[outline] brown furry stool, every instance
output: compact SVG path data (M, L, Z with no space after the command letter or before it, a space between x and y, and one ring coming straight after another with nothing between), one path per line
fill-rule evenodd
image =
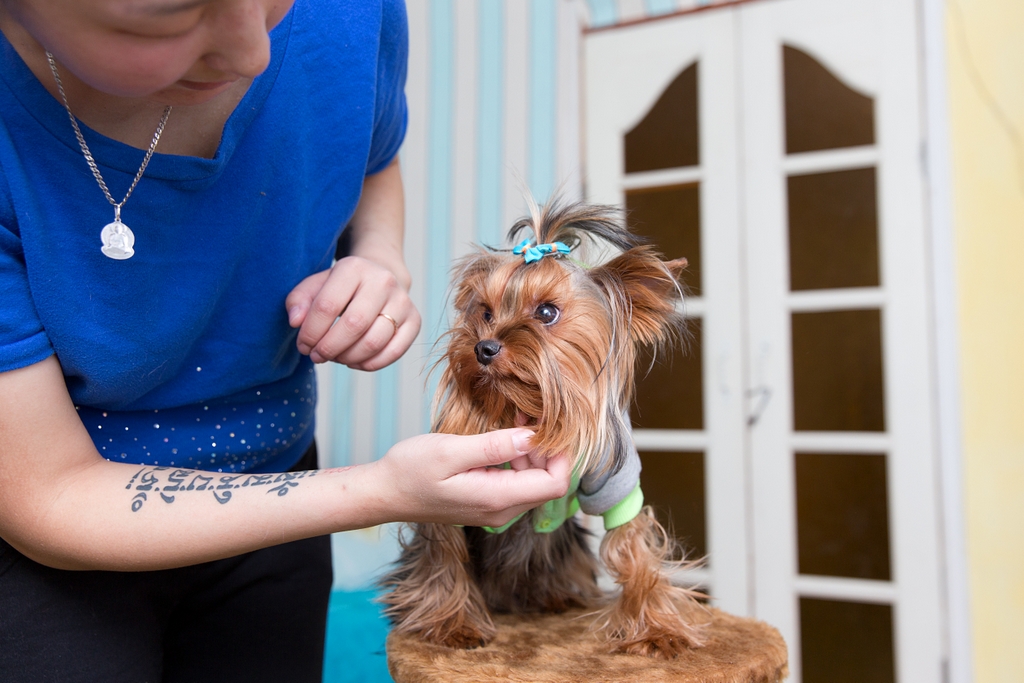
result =
M786 645L777 630L763 622L734 616L713 608L710 623L704 632L707 642L703 648L688 650L673 661L607 652L588 629L590 619L581 618L583 611L572 611L562 614L528 615L495 615L498 636L486 647L469 650L452 649L423 642L413 635L389 635L386 645L389 669L396 683L481 683L487 681L510 681L526 683L668 683L778 683L788 674Z

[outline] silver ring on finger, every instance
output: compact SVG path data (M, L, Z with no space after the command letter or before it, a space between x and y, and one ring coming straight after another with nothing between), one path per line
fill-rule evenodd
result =
M394 333L397 334L400 326L398 322L394 318L387 314L383 313L379 313L377 317L382 317L389 321L393 325L394 329Z

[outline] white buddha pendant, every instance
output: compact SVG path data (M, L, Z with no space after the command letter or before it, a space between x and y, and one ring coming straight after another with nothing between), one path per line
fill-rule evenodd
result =
M115 213L115 220L104 227L101 232L102 253L111 259L122 260L131 258L135 253L133 248L135 240L135 236L129 227L120 221L119 205Z

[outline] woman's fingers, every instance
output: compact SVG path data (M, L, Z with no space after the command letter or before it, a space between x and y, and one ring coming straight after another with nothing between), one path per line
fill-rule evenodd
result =
M456 441L445 466L456 471L449 477L448 482L465 487L467 496L482 495L485 504L491 504L493 511L520 505L533 506L565 495L569 481L569 465L566 457L542 459L534 457L531 451L532 432L524 429L508 429L473 436L453 437ZM512 470L497 467L507 462L512 464Z
M441 454L438 461L446 471L444 476L448 477L482 468L495 467L528 454L532 448L531 441L534 433L528 429L515 428L494 431L476 435L458 436L437 434L433 435L439 442Z
M299 327L297 346L301 353L309 355L313 352L347 309L359 286L357 278L345 277L337 265L330 270L315 274L302 281L292 292L286 300L288 308L290 325ZM357 317L355 313L348 318Z
M369 371L374 371L387 366L399 359L411 346L418 334L421 326L421 319L418 311L410 306L410 310L403 321L395 325L380 315L371 332L378 335L377 327L383 327L382 323L387 322L387 327L381 335L388 337L378 352L375 345L370 344L364 349L353 349L351 353L347 352L333 360L358 370Z
M368 260L356 257L349 257L340 261L331 269L306 278L289 295L286 301L290 325L300 328L296 344L300 352L307 354L316 362L333 360L353 366L363 366L367 369L377 369L393 362L409 347L419 330L420 318L407 294L392 272Z
M462 436L439 434L422 435L400 442L375 464L385 472L383 481L392 482L385 489L399 521L450 523L493 526L507 521L519 513L565 495L570 485L570 462L563 456L539 460L543 466L521 467L529 462L531 430L514 428L475 435ZM507 469L499 466L507 462L517 463L517 469Z
M394 334L394 328L390 322L378 315L388 301L386 293L377 288L363 286L356 292L345 310L340 313L333 325L323 332L320 338L309 353L315 362L324 362L328 360L340 360L347 353L362 355L379 352Z
M302 325L306 318L312 302L330 275L331 270L325 270L314 274L304 279L290 292L286 298L285 304L290 326L294 328Z

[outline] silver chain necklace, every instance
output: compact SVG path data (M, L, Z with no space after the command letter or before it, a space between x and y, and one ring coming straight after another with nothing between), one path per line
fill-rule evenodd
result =
M85 140L77 121L70 108L53 55L47 51L46 56L64 107L68 115L81 150L99 186L108 201L114 208L114 221L106 225L101 231L102 253L112 259L121 260L131 258L134 254L135 235L121 220L120 215L122 207L131 195L142 176L156 148L172 108L171 106L166 106L147 152L127 192L121 202L115 202L101 174Z

